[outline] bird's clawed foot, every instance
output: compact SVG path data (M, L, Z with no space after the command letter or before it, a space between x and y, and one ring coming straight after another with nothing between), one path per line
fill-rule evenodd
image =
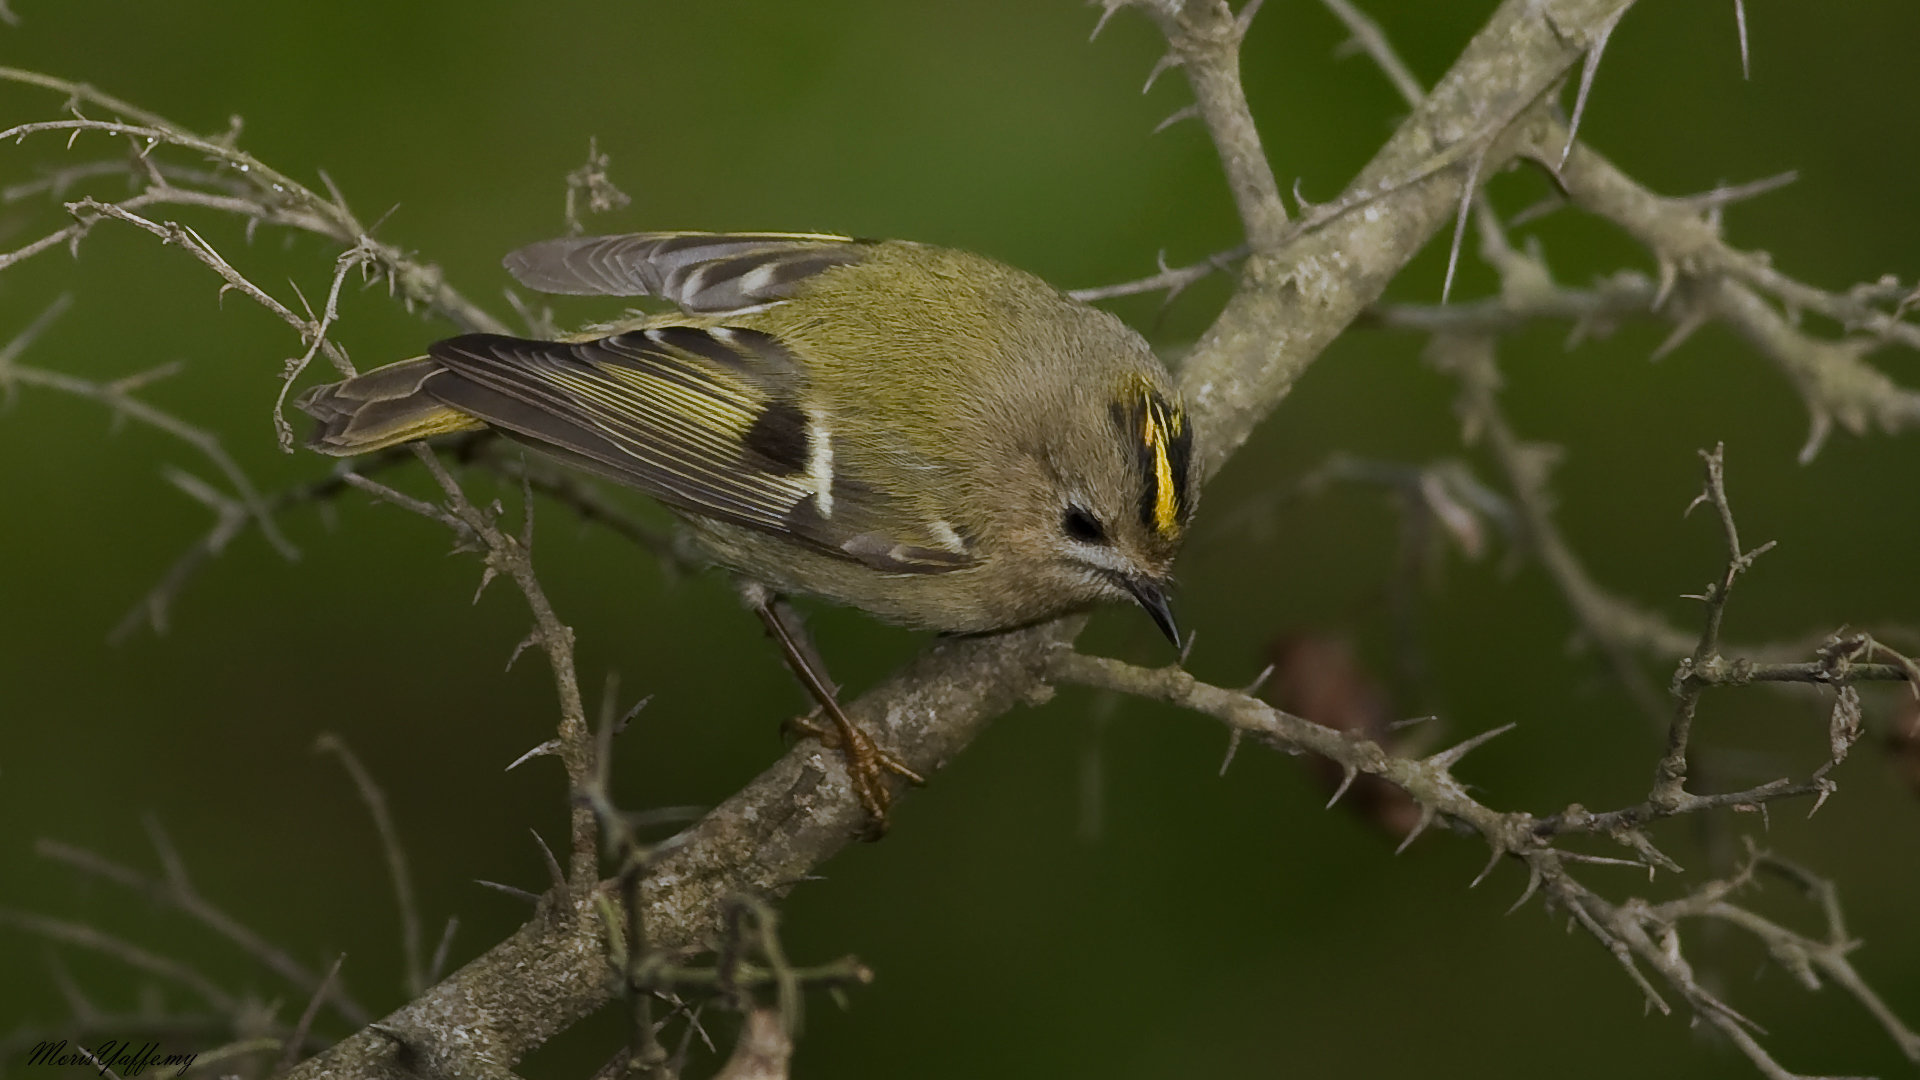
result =
M850 784L869 817L862 839L876 840L885 835L889 825L888 813L893 796L887 780L889 774L898 776L917 786L925 786L925 779L893 754L881 748L861 728L854 724L837 707L830 710L816 709L812 714L789 721L789 730L817 739L826 747L840 750L847 767ZM828 721L822 722L821 711L831 712Z

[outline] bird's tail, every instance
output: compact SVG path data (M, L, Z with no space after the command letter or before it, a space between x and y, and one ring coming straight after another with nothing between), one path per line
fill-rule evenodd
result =
M337 383L313 387L299 398L295 405L318 421L307 441L307 447L334 456L356 455L431 436L486 427L483 422L443 404L424 388L428 380L445 369L427 356L388 365Z

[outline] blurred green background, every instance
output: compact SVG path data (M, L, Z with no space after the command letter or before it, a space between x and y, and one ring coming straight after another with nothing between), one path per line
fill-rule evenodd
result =
M596 136L633 204L591 227L826 230L936 241L989 253L1071 287L1121 280L1230 246L1239 238L1211 148L1197 123L1150 131L1189 97L1177 73L1140 95L1159 40L1144 18L1122 13L1089 45L1095 10L1073 2L685 4L609 0L111 4L12 0L21 24L0 29L0 62L85 81L203 131L245 115L245 148L309 183L327 172L385 239L416 250L504 316L502 253L562 231L563 180ZM1192 716L1067 691L1048 707L1012 713L900 809L890 838L839 855L784 905L789 955L811 961L854 951L879 972L843 1012L817 999L796 1064L799 1076L1755 1075L1746 1061L1678 1016L1643 1018L1640 996L1596 943L1534 905L1502 918L1524 883L1510 864L1469 893L1484 847L1437 831L1404 853L1326 799L1296 761L1249 748L1220 779L1221 729ZM194 957L211 976L297 1011L303 1000L179 917L33 856L35 838L54 837L153 870L141 815L163 822L205 895L314 967L345 951L348 984L379 1012L401 1003L398 932L374 831L337 765L308 753L319 732L338 732L382 780L411 855L429 935L457 914L456 964L509 934L528 910L472 879L542 887L529 827L563 836L563 785L551 760L501 770L551 731L556 706L538 657L501 671L528 618L505 585L469 604L479 571L438 526L355 496L283 519L304 557L290 565L247 533L187 589L169 634L109 647L105 634L210 521L159 469L208 470L192 450L77 399L23 388L0 425L0 904L58 914ZM1563 443L1559 519L1600 581L1692 626L1695 592L1723 558L1712 522L1678 516L1700 483L1695 449L1726 439L1733 497L1747 541L1780 540L1735 597L1727 633L1741 642L1920 621L1920 439L1838 435L1810 467L1795 464L1806 417L1784 380L1719 327L1649 365L1667 326L1644 324L1565 352L1555 325L1506 346L1510 415L1523 436ZM1750 4L1754 78L1742 82L1731 4L1695 2L1637 7L1616 32L1581 133L1644 183L1675 195L1797 168L1798 184L1727 212L1729 236L1821 287L1920 273L1920 71L1909 62L1920 14L1913 3ZM1252 530L1241 513L1337 451L1412 463L1461 453L1448 380L1419 364L1420 340L1358 329L1338 342L1207 494L1179 600L1199 677L1244 684L1285 629L1349 635L1376 672L1393 670L1388 602L1398 522L1379 491L1337 489ZM671 580L608 533L546 507L536 553L553 600L578 633L584 684L619 671L625 697L655 696L618 751L618 796L629 806L717 802L782 752L777 725L802 699L718 576ZM1418 639L1432 681L1400 709L1441 714L1449 739L1518 721L1462 770L1483 800L1504 809L1613 808L1645 793L1659 737L1570 639L1570 618L1539 572L1499 551L1476 563L1453 556L1421 598ZM275 450L267 412L294 335L179 252L107 223L72 258L54 251L0 274L0 340L67 291L75 306L20 362L104 379L185 360L150 398L214 431L269 488L319 477L331 462ZM1810 823L1799 806L1724 823L1839 881L1863 972L1910 1021L1920 1022L1920 809L1872 736L1835 775L1842 790ZM1319 4L1269 2L1245 50L1248 90L1281 183L1330 199L1405 110ZM1742 938L1691 928L1685 938L1708 976L1800 1072L1913 1074L1863 1010L1834 990L1807 994ZM1731 784L1806 773L1825 753L1821 707L1756 690L1711 694L1696 739ZM323 296L335 253L316 241L179 213L271 291ZM1422 80L1434 80L1495 4L1369 3ZM449 327L405 313L379 290L349 296L336 335L363 367L414 353ZM815 625L840 681L861 688L921 647L924 639L831 609ZM1564 211L1527 228L1568 283L1650 260L1608 227ZM42 942L0 930L0 1033L65 1015ZM1204 328L1226 287L1215 280L1162 309L1151 298L1116 308L1174 353ZM530 1077L582 1077L618 1045L622 1021L609 1010L522 1064ZM119 152L106 138L41 135L0 149L0 183ZM151 994L120 966L63 948L58 956L103 1009L132 1010ZM1167 653L1136 611L1099 617L1086 647L1154 664ZM59 226L59 204L41 196L0 206L0 248ZM1609 896L1670 896L1676 883L1598 866L1582 876ZM57 95L0 86L0 125L59 115ZM1400 299L1438 298L1444 240L1395 283ZM1659 835L1691 871L1713 871L1700 831L1683 823ZM1777 885L1752 902L1811 931L1814 911ZM1492 187L1509 214L1546 190L1519 173ZM1469 257L1455 296L1484 295L1493 279ZM1920 384L1913 353L1875 358L1906 385ZM1898 698L1873 695L1876 724Z

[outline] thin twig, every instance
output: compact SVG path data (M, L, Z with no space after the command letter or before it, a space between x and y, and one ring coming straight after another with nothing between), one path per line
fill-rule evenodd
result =
M1425 91L1418 80L1397 53L1377 23L1347 0L1322 0L1323 5L1339 18L1352 36L1350 41L1372 58L1407 104L1412 107L1418 107L1425 98Z
M1656 778L1648 801L1657 807L1683 806L1696 797L1685 790L1690 727L1705 685L1686 678L1692 670L1717 668L1725 663L1720 656L1720 633L1726 605L1736 578L1750 567L1755 558L1774 546L1772 541L1749 552L1741 550L1737 529L1725 489L1723 444L1701 452L1707 476L1702 492L1687 509L1710 503L1717 512L1730 554L1722 579L1697 598L1707 604L1700 637L1690 656L1683 659L1675 679L1677 701L1668 733L1666 751L1656 768Z
M299 990L312 995L321 984L320 977L279 948L202 897L193 886L157 823L149 819L149 831L166 867L165 877L156 880L86 849L47 839L36 840L35 854L137 892L158 903L171 906L231 942L264 967L283 978ZM353 998L343 985L335 984L326 998L348 1023L359 1025L371 1021L372 1015Z
M301 1014L294 1028L293 1036L287 1040L283 1053L273 1072L274 1077L282 1076L298 1062L300 1052L323 1001L327 998L330 988L334 985L345 958L345 953L338 955Z
M271 217L283 208L311 218L279 222L325 235L346 249L369 239L369 232L341 199L323 197L291 177L234 146L237 129L215 139L196 134L159 116L85 85L11 67L0 67L0 79L39 87L63 95L70 103L93 105L135 122L131 124L88 120L84 118L19 125L0 135L18 140L36 132L93 130L126 135L149 142L145 150L164 145L190 150L223 166L250 186L249 215L258 210ZM409 304L423 304L466 330L506 333L505 325L448 285L437 267L419 262L395 246L372 242L383 274Z
M421 504L410 508L469 533L484 545L485 559L482 586L496 574L505 573L519 588L533 614L538 641L550 664L562 708L558 731L561 754L574 790L581 790L593 774L594 749L575 672L572 631L558 619L534 571L530 550L533 507L530 497L524 500L523 536L517 539L498 528L497 514L483 512L470 501L430 447L417 443L410 445L448 499L446 510ZM597 858L597 830L592 809L576 805L572 811L573 825L569 882L582 898L593 888Z
M417 996L427 985L423 963L421 924L408 861L405 850L388 808L384 791L343 740L331 733L323 733L314 744L314 752L334 755L348 774L375 824L393 888L401 925L403 968L409 996Z
M29 326L0 349L0 391L10 396L18 385L40 387L99 402L119 418L134 420L168 434L199 451L225 478L266 539L284 557L295 560L299 552L278 529L252 481L221 444L218 435L188 423L132 395L135 390L179 371L178 365L167 365L104 384L61 372L20 365L16 359L70 306L71 298L63 295L41 313Z
M1069 296L1084 303L1165 290L1169 301L1191 285L1217 272L1223 272L1233 263L1246 257L1251 249L1245 244L1213 254L1198 262L1177 268L1167 268L1162 258L1162 269L1156 274L1126 282L1068 291Z
M68 944L109 956L137 970L182 987L196 994L214 1011L229 1017L236 1015L241 1002L189 965L146 949L133 943L87 925L0 907L0 922L53 942Z
M1653 252L1662 274L1656 307L1684 284L1687 302L1730 326L1789 377L1807 405L1811 423L1801 459L1812 460L1835 424L1859 435L1876 426L1890 434L1920 425L1920 392L1901 386L1863 361L1866 354L1884 343L1920 349L1920 329L1901 300L1909 291L1891 278L1836 294L1813 288L1776 270L1764 254L1733 249L1721 236L1717 216L1690 199L1669 199L1653 194L1582 144L1554 171L1557 181L1573 203L1614 222ZM1810 311L1831 319L1856 337L1834 341L1814 337L1776 309L1775 303L1792 312ZM1564 128L1543 120L1526 152L1536 161L1551 162Z

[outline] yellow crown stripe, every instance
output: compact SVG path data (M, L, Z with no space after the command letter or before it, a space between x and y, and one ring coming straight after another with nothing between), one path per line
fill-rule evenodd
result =
M1180 422L1176 414L1171 420L1163 414L1157 403L1149 397L1144 410L1144 442L1153 451L1154 485L1153 522L1156 529L1164 535L1171 535L1176 531L1178 523L1177 490L1168 451L1169 428L1176 433Z
M1110 411L1121 434L1138 439L1139 467L1144 475L1139 512L1141 523L1167 539L1177 538L1181 530L1185 481L1191 447L1183 410L1166 399L1148 378L1135 374L1123 384Z

